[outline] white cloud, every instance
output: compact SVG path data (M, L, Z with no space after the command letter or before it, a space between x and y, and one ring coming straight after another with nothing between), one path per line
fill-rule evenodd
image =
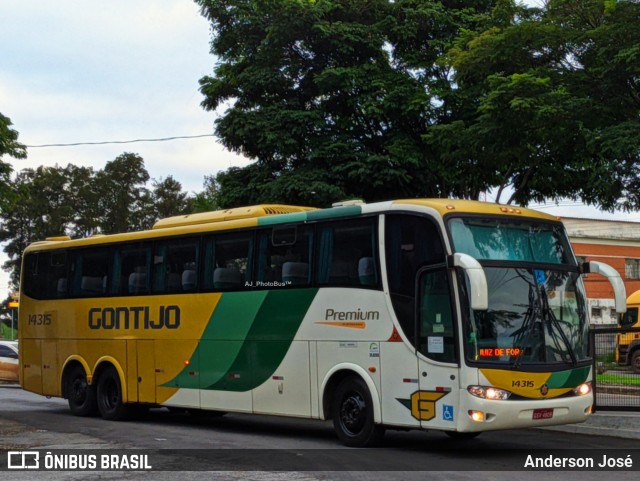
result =
M11 119L21 142L28 145L169 137L212 133L216 113L202 111L198 80L212 71L216 59L209 54L210 32L207 20L201 16L197 5L191 0L111 0L107 2L90 2L75 0L44 2L36 0L1 0L0 5L0 43L3 53L0 74L0 112ZM189 192L201 190L204 177L234 165L246 165L249 161L228 151L212 137L198 139L80 147L28 149L28 159L12 161L16 170L43 165L65 165L69 163L100 168L123 152L135 152L142 156L152 178L165 178L171 174ZM0 296L7 285L8 276L0 272Z

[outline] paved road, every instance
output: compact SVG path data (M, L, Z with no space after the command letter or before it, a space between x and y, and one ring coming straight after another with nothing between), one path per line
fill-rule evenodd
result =
M195 418L187 415L155 410L144 420L128 422L108 422L98 418L77 418L70 415L65 400L48 399L13 388L0 386L0 449L87 449L94 450L135 448L151 450L179 449L192 450L186 467L184 457L174 461L184 470L194 469L212 453L215 459L215 479L291 479L298 480L351 479L355 480L424 479L424 472L413 471L416 467L431 471L430 478L436 480L512 480L515 474L498 470L512 466L513 457L524 460L523 453L535 453L540 449L557 451L568 447L581 450L615 449L617 453L625 453L638 448L638 440L623 439L546 430L518 430L485 433L474 441L461 443L436 432L388 432L383 449L366 450L348 449L338 445L330 423L263 416L230 415L220 418ZM12 473L11 479L27 480L98 479L102 480L125 479L183 480L212 479L211 474L199 472L57 473ZM256 461L248 458L247 453L257 456L281 456L292 462L293 471L257 472ZM603 473L572 471L553 474L555 479L601 480ZM541 473L533 471L517 472L517 479L539 480ZM637 479L637 472L615 472L616 479ZM305 462L310 465L327 471L306 471ZM219 458L222 449L231 455L227 458ZM352 466L361 471L338 471Z

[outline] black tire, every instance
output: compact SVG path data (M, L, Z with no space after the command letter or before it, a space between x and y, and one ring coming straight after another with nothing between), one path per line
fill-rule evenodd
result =
M365 382L359 377L354 376L347 378L340 382L334 394L332 405L332 415L335 432L342 443L347 446L354 447L363 447L375 445L381 441L384 434L384 427L375 424L372 398Z
M446 435L453 439L461 441L465 441L474 439L479 436L482 432L463 432L449 431L445 431Z
M65 396L67 397L70 410L73 415L81 417L93 416L98 414L98 408L96 398L96 390L95 386L88 383L86 374L84 368L80 365L74 365L68 372L65 377Z
M132 412L131 407L123 402L123 396L121 383L117 370L112 366L108 366L100 373L97 384L97 403L100 414L104 420L124 420L129 418Z
M631 358L631 365L634 373L639 374L640 374L640 349L636 349Z

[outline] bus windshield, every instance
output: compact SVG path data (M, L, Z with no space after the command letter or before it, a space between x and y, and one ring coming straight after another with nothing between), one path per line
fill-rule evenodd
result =
M449 227L454 244L456 252L466 253L478 260L500 260L562 264L574 263L571 256L569 246L561 226L549 223L532 221L528 219L524 221L509 219L483 218L467 217L469 218L454 218L449 221Z
M454 218L449 223L456 251L470 254L481 261L487 281L489 303L487 311L476 311L463 307L463 324L466 359L473 363L504 365L524 369L542 365L556 364L560 367L574 366L588 359L588 324L583 286L562 227L543 222L467 218ZM461 282L462 298L468 299L468 284Z
M504 363L523 367L528 364L548 364L575 365L588 358L588 326L582 288L578 273L538 269L485 267L489 294L489 308L485 311L467 311L465 326L465 344L466 356L469 361L485 363Z

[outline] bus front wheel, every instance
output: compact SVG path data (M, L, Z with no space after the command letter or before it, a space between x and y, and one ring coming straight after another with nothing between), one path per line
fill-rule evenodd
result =
M92 416L98 413L98 408L96 398L96 387L89 384L87 378L84 368L80 365L76 365L71 368L66 377L66 385L65 392L71 413L76 416L84 417L88 416Z
M103 370L98 379L97 388L97 402L99 411L103 419L110 420L123 420L128 418L130 411L129 407L123 401L123 396L121 383L117 370L112 366L108 366Z
M349 377L340 382L335 392L332 413L334 428L339 439L344 445L354 447L362 447L374 445L381 441L384 434L384 428L374 422L373 404L371 395L365 382L359 377Z

